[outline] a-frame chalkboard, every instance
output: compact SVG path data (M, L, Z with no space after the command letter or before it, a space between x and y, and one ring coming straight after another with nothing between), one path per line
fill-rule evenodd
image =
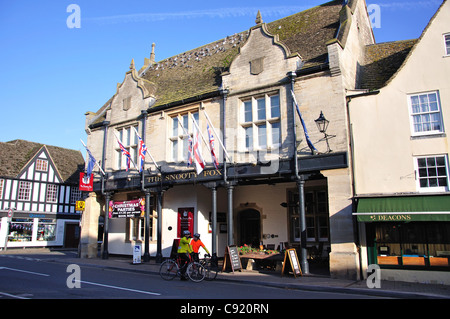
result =
M289 259L290 263L290 269L292 269L295 278L298 275L302 276L302 273L298 259L296 251L294 248L290 248L292 249L286 249L284 259L281 275L282 277L285 271L289 271L289 268L287 263L287 259Z
M222 271L225 271L227 267L227 264L229 264L233 272L237 270L241 271L242 267L240 259L238 250L236 245L232 245L226 247L225 251L223 267Z

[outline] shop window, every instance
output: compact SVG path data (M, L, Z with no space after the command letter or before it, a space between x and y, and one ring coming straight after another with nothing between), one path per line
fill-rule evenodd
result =
M417 157L415 160L417 174L416 177L418 185L419 190L424 191L448 191L448 181L447 156L430 156L428 157Z
M376 260L368 260L384 266L409 268L414 267L424 268L443 267L449 267L450 247L450 223L426 222L394 223L387 222L385 223L375 223L368 226L368 237L374 231L375 238L374 245L368 247L373 247Z
M32 241L33 227L33 219L21 218L13 218L11 223L10 224L8 239L8 241L13 242L25 242Z
M56 220L54 219L39 219L38 224L37 240L40 241L52 241L56 240Z
M274 149L279 147L281 143L280 109L280 100L278 94L267 94L260 96L252 97L242 101L241 114L241 125L244 136L244 146L247 151L268 149L269 148Z
M411 119L412 136L427 135L441 133L443 132L443 128L441 116L441 110L439 100L438 91L412 95L409 96L409 100Z

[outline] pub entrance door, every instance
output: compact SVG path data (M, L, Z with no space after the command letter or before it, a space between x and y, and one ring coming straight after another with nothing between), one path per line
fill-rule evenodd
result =
M256 210L252 209L248 209L243 211L239 212L238 216L239 220L239 245L243 245L245 244L250 245L254 247L259 247L261 238L261 220L260 213Z

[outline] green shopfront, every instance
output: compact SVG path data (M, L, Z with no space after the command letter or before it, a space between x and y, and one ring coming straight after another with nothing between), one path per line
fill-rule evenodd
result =
M414 196L376 197L357 198L356 220L360 223L364 223L365 238L360 241L365 241L367 249L367 264L377 264L382 268L400 269L423 270L450 271L450 195L416 195Z

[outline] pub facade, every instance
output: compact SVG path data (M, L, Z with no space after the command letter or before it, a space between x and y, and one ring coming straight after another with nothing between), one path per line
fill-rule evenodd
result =
M141 244L145 260L151 256L159 260L170 255L174 239L179 238L183 228L200 233L202 240L213 253L222 258L227 245L246 245L280 248L297 247L303 272L307 274L312 250L318 256L329 261L330 274L334 277L359 278L360 260L354 237L352 161L346 103L346 89L354 89L358 79L358 65L362 64L363 46L375 43L364 1L333 1L266 24L258 12L254 25L248 30L161 61L155 62L155 48L138 71L133 60L122 83L118 84L116 94L97 111L86 113L87 146L100 162L105 175L95 170L94 190L87 199L82 222L81 257L96 257L99 220L104 220L102 254L105 259L110 254L132 255L135 244ZM189 151L193 144L207 163L201 171L197 171L195 161L190 166ZM135 205L134 215L122 218L116 216L115 203ZM149 150L142 171L140 171L140 136ZM209 134L214 136L214 154L217 158L217 167L211 154ZM129 168L118 139L133 160Z

